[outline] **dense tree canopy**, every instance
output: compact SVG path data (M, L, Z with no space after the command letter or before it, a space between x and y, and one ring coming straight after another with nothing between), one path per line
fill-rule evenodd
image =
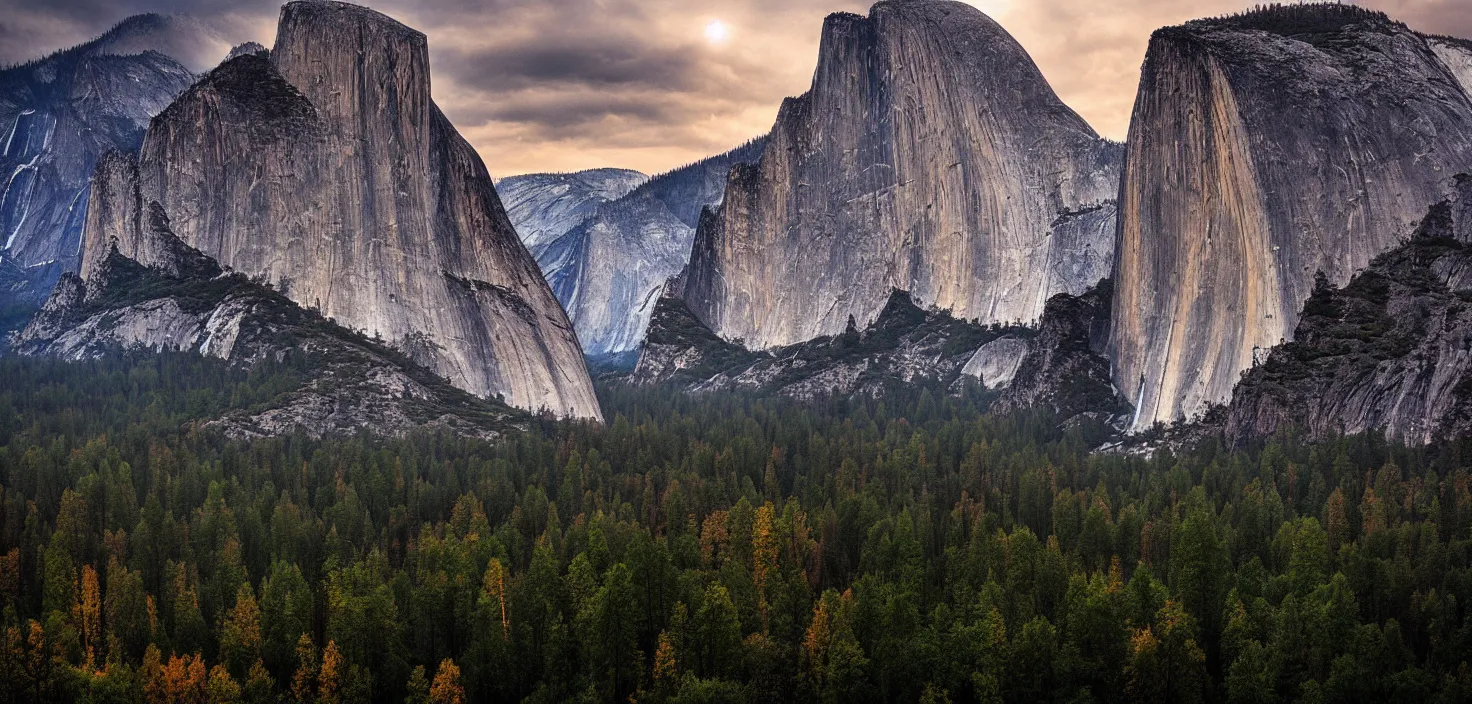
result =
M122 355L84 364L0 358L0 701L293 702L745 701L1102 702L1133 700L1192 702L1468 701L1471 697L1472 442L1405 448L1368 435L1309 445L1288 437L1234 452L1212 445L1149 457L1096 453L1101 430L1037 415L989 416L976 389L897 388L882 397L808 403L603 386L606 426L541 420L494 443L429 434L406 438L227 440L196 419L261 401L281 368L243 372L187 355Z

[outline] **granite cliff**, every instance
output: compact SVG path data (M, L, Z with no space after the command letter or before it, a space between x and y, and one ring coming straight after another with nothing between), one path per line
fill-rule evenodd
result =
M139 214L142 250L153 263L147 267L111 248L94 262L87 281L70 272L63 274L48 301L14 340L17 353L80 360L129 349L191 352L222 359L261 378L254 389L265 399L236 408L206 423L233 437L256 437L300 431L314 437L354 434L364 429L394 437L422 428L442 429L472 437L489 438L525 419L524 415L496 402L473 397L389 347L337 325L240 273L227 272L208 256L178 240L163 209L155 203Z
M1472 165L1472 102L1467 95L1469 54L1465 42L1424 37L1378 13L1347 5L1318 4L1266 9L1158 30L1151 39L1133 114L1120 193L1110 352L1116 385L1136 407L1135 429L1196 416L1211 404L1226 402L1243 371L1293 334L1320 272L1331 287L1346 286L1355 272L1408 236L1428 205L1444 197L1453 174Z
M150 123L135 167L99 168L85 235L82 277L88 279L113 248L149 266L155 265L139 214L158 204L181 240L233 270L268 283L294 301L346 327L386 341L464 390L483 397L500 396L514 406L568 416L601 417L573 328L514 231L481 159L432 102L425 35L371 10L343 3L309 0L284 5L270 56L246 52L208 73Z
M637 350L665 281L685 268L702 209L719 205L724 193L727 174L734 165L754 162L761 154L765 141L759 138L737 148L650 178L620 197L579 209L580 219L559 214L572 208L548 206L519 210L507 185L513 178L503 180L500 189L509 204L508 212L573 322L586 354L596 358ZM518 177L539 184L536 192L523 198L525 203L565 203L580 190L563 187L561 174ZM513 186L519 193L524 186L520 181Z
M604 168L568 173L543 173L514 176L498 180L495 185L521 241L525 245L549 280L567 264L567 249L551 247L566 233L593 215L601 204L618 199L648 180L648 176L634 170Z
M86 211L88 181L98 157L110 149L137 149L149 120L194 82L194 73L220 58L228 47L203 26L183 18L154 15L138 15L126 19L93 41L0 72L0 218L0 305L40 305L62 271L75 271Z
M1408 242L1378 256L1344 286L1336 287L1322 276L1299 317L1292 341L1278 347L1243 375L1229 405L1208 412L1206 427L1220 429L1232 443L1261 438L1291 427L1317 438L1376 430L1415 445L1472 433L1472 180L1464 176L1452 198L1433 207Z
M685 298L690 310L720 336L760 350L842 332L850 316L863 325L875 320L893 288L910 291L918 301L979 322L1035 322L1052 293L1081 293L1107 275L1112 261L1114 210L1121 146L1102 139L1056 96L1022 47L996 23L969 5L937 0L899 0L876 3L867 17L843 13L829 16L824 24L816 72L809 92L784 102L759 162L731 170L722 206L700 224L693 248Z

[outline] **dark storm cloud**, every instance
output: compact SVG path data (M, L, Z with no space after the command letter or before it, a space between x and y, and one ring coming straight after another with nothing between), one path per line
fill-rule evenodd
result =
M810 81L823 16L834 11L865 12L869 0L364 0L366 4L424 32L429 37L435 99L498 174L622 165L651 173L719 151L768 130L783 97L804 92ZM1026 47L1060 95L1105 135L1119 138L1125 135L1146 42L1153 28L1241 9L1257 0L965 0L992 15ZM272 43L279 0L0 0L0 63L16 62L87 40L128 15L144 12L187 13L206 21L231 40ZM1363 0L1422 31L1472 37L1472 0ZM702 28L717 19L729 26L731 37L726 43L707 43Z
M459 83L487 90L517 89L553 83L567 83L597 86L618 86L639 85L665 88L671 90L690 90L699 84L698 73L701 67L690 62L687 51L663 49L648 50L635 40L610 37L547 40L528 40L482 48L452 49L437 52L435 69L454 75Z

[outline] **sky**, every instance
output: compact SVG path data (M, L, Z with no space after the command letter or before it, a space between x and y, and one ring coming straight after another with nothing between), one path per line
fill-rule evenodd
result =
M653 175L725 150L769 130L783 97L801 94L810 84L823 17L834 11L867 12L868 0L367 0L361 2L424 32L430 43L433 97L464 136L477 148L494 176L603 167L633 168ZM1060 97L1106 137L1124 139L1149 33L1159 27L1247 8L1252 0L967 0L1006 27L1031 54ZM17 62L87 40L128 15L144 12L187 13L213 25L233 41L253 40L271 46L280 0L0 0L0 63ZM1422 31L1472 38L1472 0L1359 0Z

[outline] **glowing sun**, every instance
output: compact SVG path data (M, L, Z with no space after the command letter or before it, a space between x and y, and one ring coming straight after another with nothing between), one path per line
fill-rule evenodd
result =
M704 35L707 41L712 44L719 44L725 42L728 38L730 33L729 28L725 23L720 20L713 20L706 25L704 29Z

